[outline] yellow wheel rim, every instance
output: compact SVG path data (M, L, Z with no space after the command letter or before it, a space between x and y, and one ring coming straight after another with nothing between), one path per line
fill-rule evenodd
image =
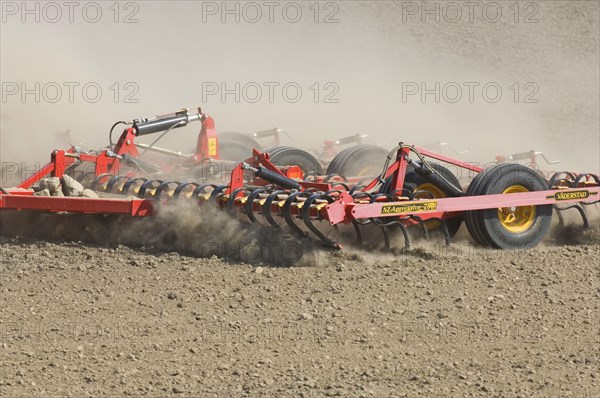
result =
M426 193L428 192L435 198L443 198L447 196L441 189L434 185L430 183L423 183L415 188L415 199L427 199L432 197ZM417 192L418 191L426 191L424 192Z
M507 230L513 233L520 233L529 229L534 223L536 212L536 207L533 205L529 206L498 208L498 217L503 227ZM502 193L505 194L530 192L528 189L520 185L514 185L505 189Z
M373 165L366 165L356 173L355 177L372 176L373 176L377 175L381 173L381 167Z
M434 185L430 183L423 183L415 188L416 193L414 197L416 199L426 199L437 198L443 198L447 196L441 189ZM425 222L425 224L429 230L434 230L440 227L440 222L438 221L431 220Z

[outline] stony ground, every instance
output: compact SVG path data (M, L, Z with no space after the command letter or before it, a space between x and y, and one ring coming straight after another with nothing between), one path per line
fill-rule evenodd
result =
M600 391L600 340L598 319L600 304L600 242L596 228L583 234L575 227L549 237L544 245L524 252L487 251L461 239L449 250L426 250L418 245L411 252L392 254L311 252L293 266L281 263L232 260L239 254L231 250L221 258L189 256L149 247L42 241L9 235L3 227L0 318L1 326L0 396L157 396L395 396L452 397L475 396L522 397L595 397Z
M511 252L489 251L473 246L463 232L451 250L416 245L410 253L386 254L348 251L343 254L313 251L281 237L236 231L237 226L212 217L196 225L185 212L150 223L105 228L110 219L34 216L0 218L0 397L62 396L81 397L138 395L154 397L238 396L493 397L599 397L600 391L600 234L597 225L587 234L574 227L552 235L534 250ZM88 44L89 32L67 52L53 46L71 42L36 32L12 36L11 68L26 71L11 78L32 81L42 79L39 66L28 72L19 56L28 53L46 57L53 51L57 58L46 59L48 66L65 62L67 72L89 56L90 64L79 69L99 68L85 81L105 76L107 82L126 81L145 74L143 113L197 102L199 81L210 79L238 80L307 78L340 81L343 112L321 107L315 113L288 103L298 121L282 118L289 131L317 131L310 145L321 142L328 129L341 136L362 131L382 140L389 136L443 132L435 138L489 159L500 153L535 149L560 154L561 167L598 172L598 1L520 2L520 21L512 24L513 2L502 3L505 16L499 23L483 23L479 13L475 22L422 24L418 15L404 24L400 11L404 4L422 2L356 2L358 11L349 16L346 2L341 3L340 27L325 38L310 25L298 30L304 40L297 44L292 28L267 34L283 42L275 63L266 49L272 44L269 40L241 55L229 51L230 42L243 43L241 35L224 32L225 47L210 30L208 45L219 49L214 62L205 62L205 51L188 51L179 61L152 59L150 68L133 65L130 74L122 63L100 64L85 49L109 60L125 59L134 53L150 43L158 25L166 49L188 37L206 37L161 10L155 24L145 13L146 35L127 25L128 36L111 24L106 32L115 32L122 46ZM2 187L14 184L3 172L12 162L48 160L48 125L71 129L86 146L92 145L107 120L132 114L120 103L115 109L62 107L30 103L2 115ZM494 137L494 129L459 125L465 114L451 107L410 114L400 102L400 81L462 81L537 82L540 104L519 104L519 111L477 106L467 111L494 122L494 115L515 124L501 124L502 141ZM260 130L288 108L234 108L229 104L212 104L210 111L237 121L230 127ZM326 50L344 62L344 69L297 75L300 71L324 68L313 60ZM23 37L39 44L43 51L22 52ZM540 23L523 23L532 6ZM230 65L232 74L214 75L215 70ZM346 118L359 126L340 132ZM62 110L70 124L52 119ZM256 255L265 245L274 255ZM196 13L190 17L194 26L201 26ZM318 128L299 120L318 120ZM34 24L57 31L52 24ZM536 117L522 118L523 109Z

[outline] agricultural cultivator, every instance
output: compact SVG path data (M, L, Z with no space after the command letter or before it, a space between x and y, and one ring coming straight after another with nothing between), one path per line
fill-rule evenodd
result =
M131 216L149 216L178 201L188 201L221 209L241 221L279 230L305 238L315 237L327 247L338 248L347 243L389 249L395 233L402 237L406 248L410 247L409 227L425 238L439 233L448 244L464 222L472 238L483 246L504 249L529 248L539 243L549 229L554 209L559 213L572 208L582 216L584 227L588 225L586 207L599 202L600 181L598 175L558 172L547 179L534 169L505 160L486 168L402 142L386 154L377 171L364 169L361 157L374 157L382 148L368 145L356 145L342 150L332 159L327 173L305 166L306 152L283 146L264 153L254 149L244 161L232 162L225 182L223 173L217 177L197 172L216 161L219 148L213 119L199 110L195 113L185 110L152 119L133 120L116 143L101 151L87 152L76 147L53 151L51 162L14 189L1 189L0 209L64 212L127 214ZM188 155L154 147L154 143L168 132L196 121L202 124L195 153ZM154 151L174 157L178 161L162 166L140 159L145 151ZM135 142L136 137L160 132L153 144L141 145ZM458 176L449 169L467 172L473 177L466 187L461 186ZM91 191L80 197L85 186Z

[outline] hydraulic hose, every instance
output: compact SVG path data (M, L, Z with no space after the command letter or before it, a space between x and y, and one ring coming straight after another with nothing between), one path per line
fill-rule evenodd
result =
M113 147L113 143L112 138L113 131L116 126L120 124L128 124L127 122L123 121L117 121L117 122L113 124L109 132L109 143L111 148Z
M378 183L374 189L379 189L385 182L386 175L394 154L401 149L407 148L418 157L421 163L417 168L413 166L416 172L433 183L437 185L449 195L452 196L461 196L463 193L460 187L455 186L443 176L434 169L420 152L415 147L410 145L400 144L391 150L387 156L385 162L383 169L378 179ZM407 161L412 165L410 160Z

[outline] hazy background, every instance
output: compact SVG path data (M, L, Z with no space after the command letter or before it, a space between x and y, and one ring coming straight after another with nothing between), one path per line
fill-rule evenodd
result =
M360 132L368 134L378 143L390 147L399 141L423 145L442 140L460 149L470 149L466 160L485 162L497 155L535 149L564 162L561 168L599 171L599 6L597 1L535 1L536 9L524 7L533 2L521 2L517 22L510 2L499 2L503 15L495 24L482 18L481 4L473 14L473 22L464 14L457 23L448 22L441 9L447 4L439 1L440 23L431 14L423 24L420 13L407 16L407 2L319 2L319 22L315 23L314 2L301 3L303 15L298 23L287 23L282 16L283 1L275 10L273 23L265 13L257 23L245 22L243 13L238 24L230 14L224 24L220 15L202 15L207 2L152 2L122 3L117 24L111 2L99 3L103 13L99 23L87 23L82 16L82 7L76 8L72 24L64 7L62 18L55 24L29 15L23 24L21 14L7 15L4 4L1 31L1 81L21 84L79 82L70 104L66 87L57 103L3 94L1 114L1 162L46 161L52 149L65 146L55 134L70 129L73 144L82 144L89 149L106 146L108 129L114 121L171 112L183 106L200 105L216 119L217 130L250 132L277 126L293 134L298 146L316 149L325 138L333 139ZM473 103L469 102L466 87L458 103L435 103L431 94L423 104L418 95L402 100L402 82L426 83L432 89L435 82L478 82ZM257 104L213 95L202 105L202 82L222 84L278 82L273 103L269 103L266 88ZM159 145L187 151L194 147L199 124L174 132ZM319 102L315 104L311 85L333 82L338 86L337 103L324 103L322 96L332 91L321 89ZM494 81L504 90L498 103L486 103L481 94L481 85ZM87 103L80 92L83 84L95 81L104 90L98 103ZM280 89L287 82L297 82L304 91L298 103L285 102ZM529 91L522 87L530 81L539 87L534 103L522 102ZM122 86L131 81L140 89L132 96L138 103L124 103L124 97L133 91ZM518 81L521 96L516 104L510 87ZM117 104L110 88L117 81L121 87ZM324 24L323 19L331 13L338 22ZM131 12L138 23L122 23ZM524 23L525 17L533 12L534 23Z

